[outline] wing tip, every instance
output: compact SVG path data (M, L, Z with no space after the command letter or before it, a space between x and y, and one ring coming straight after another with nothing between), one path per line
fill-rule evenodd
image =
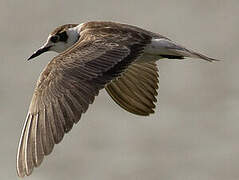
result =
M32 166L28 165L28 158L26 154L27 148L28 135L25 133L28 133L30 128L31 128L31 122L32 116L29 112L28 114L25 121L21 135L18 147L16 161L17 166L16 167L17 175L21 178L28 176L32 173L34 166Z

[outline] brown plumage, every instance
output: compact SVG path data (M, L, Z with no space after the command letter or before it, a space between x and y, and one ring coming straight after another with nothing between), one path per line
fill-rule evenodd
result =
M51 35L55 35L59 33L63 32L69 29L70 28L76 27L78 24L66 24L61 26L60 26L55 29L55 30L50 33Z
M61 53L50 61L39 77L31 102L20 140L17 157L17 173L21 177L31 174L34 168L39 166L43 160L44 156L51 153L55 144L58 144L63 138L65 133L69 132L75 123L79 121L82 114L86 112L90 104L92 104L99 91L105 87L107 91L114 101L127 111L134 114L146 116L154 112L158 86L158 70L155 61L160 58L177 58L181 59L185 56L190 57L198 57L210 61L215 60L194 52L175 44L167 38L156 33L150 32L134 26L123 24L108 22L89 22L81 25L73 24L64 25L59 27L50 34L46 44L33 54L29 59L33 58L44 52L51 50L56 51ZM158 41L162 48L159 46L160 53L155 54L154 43ZM53 43L52 36L60 36L55 38Z
M95 97L104 86L108 83L115 85L110 81L117 77L136 59L141 55L146 44L150 42L151 37L144 34L140 35L130 32L124 32L120 37L112 36L112 34L108 34L108 29L97 30L90 28L89 30L85 30L78 42L71 48L54 58L47 66L42 73L37 83L29 109L28 115L19 146L18 157L18 165L17 167L19 176L30 175L34 167L39 166L45 155L50 154L55 144L59 143L67 132L72 128L73 124L78 122L82 113L85 113L89 105L93 103ZM148 107L143 109L144 113L148 111L152 112L152 101ZM118 33L117 29L111 28ZM115 92L110 95L116 96ZM149 98L146 94L144 98ZM101 40L104 35L104 41ZM129 41L129 33L131 37ZM59 32L59 29L54 32ZM148 85L146 81L146 86Z
M155 104L153 104L157 101L156 96L157 96L158 82L158 71L156 63L152 62L150 63L142 63L134 64L130 65L126 71L118 78L107 84L105 88L108 93L116 103L129 112L133 113L133 114L146 116L154 112Z

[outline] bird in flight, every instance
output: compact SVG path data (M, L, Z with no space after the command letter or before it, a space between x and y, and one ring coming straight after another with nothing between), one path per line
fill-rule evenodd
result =
M17 172L20 177L27 176L31 174L34 168L39 166L43 160L44 156L48 155L52 152L54 145L59 143L63 138L65 133L68 133L72 129L73 125L79 121L82 114L86 112L90 103L91 105L101 89L105 88L108 93L117 104L129 112L138 115L146 116L154 112L158 86L158 72L156 61L163 58L174 59L183 59L186 57L197 58L212 62L217 60L206 56L186 48L159 34L155 33L130 25L111 22L94 21L80 24L67 24L56 28L48 37L46 43L31 56L29 60L36 57L45 52L52 51L60 53L50 61L41 74L37 82L20 139L17 155Z

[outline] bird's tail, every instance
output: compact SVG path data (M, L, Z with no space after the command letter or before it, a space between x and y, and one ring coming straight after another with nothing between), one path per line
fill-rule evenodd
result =
M179 55L180 54L184 57L197 58L205 60L210 62L219 61L220 61L220 60L209 57L200 53L198 53L192 50L187 50L189 49L183 48L186 50L182 51L178 51Z
M183 59L184 57L197 58L205 60L211 62L216 61L220 61L217 59L211 58L202 54L186 48L168 39L164 38L159 38L161 39L154 39L152 42L152 49L149 49L151 52L159 55L164 58L175 59Z

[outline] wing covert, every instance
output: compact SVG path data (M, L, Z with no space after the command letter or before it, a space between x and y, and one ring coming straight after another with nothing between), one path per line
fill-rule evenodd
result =
M43 160L44 156L51 153L55 144L59 143L63 138L65 133L69 132L73 126L73 124L78 122L82 114L86 112L89 106L94 101L95 97L104 86L112 80L120 75L130 64L142 54L145 47L150 41L151 37L142 34L140 35L131 31L127 32L123 29L119 31L118 29L111 29L107 27L99 30L84 30L79 40L71 47L51 60L41 74L37 83L29 109L25 124L23 128L19 144L17 156L17 172L20 177L31 174L34 168L40 165Z

